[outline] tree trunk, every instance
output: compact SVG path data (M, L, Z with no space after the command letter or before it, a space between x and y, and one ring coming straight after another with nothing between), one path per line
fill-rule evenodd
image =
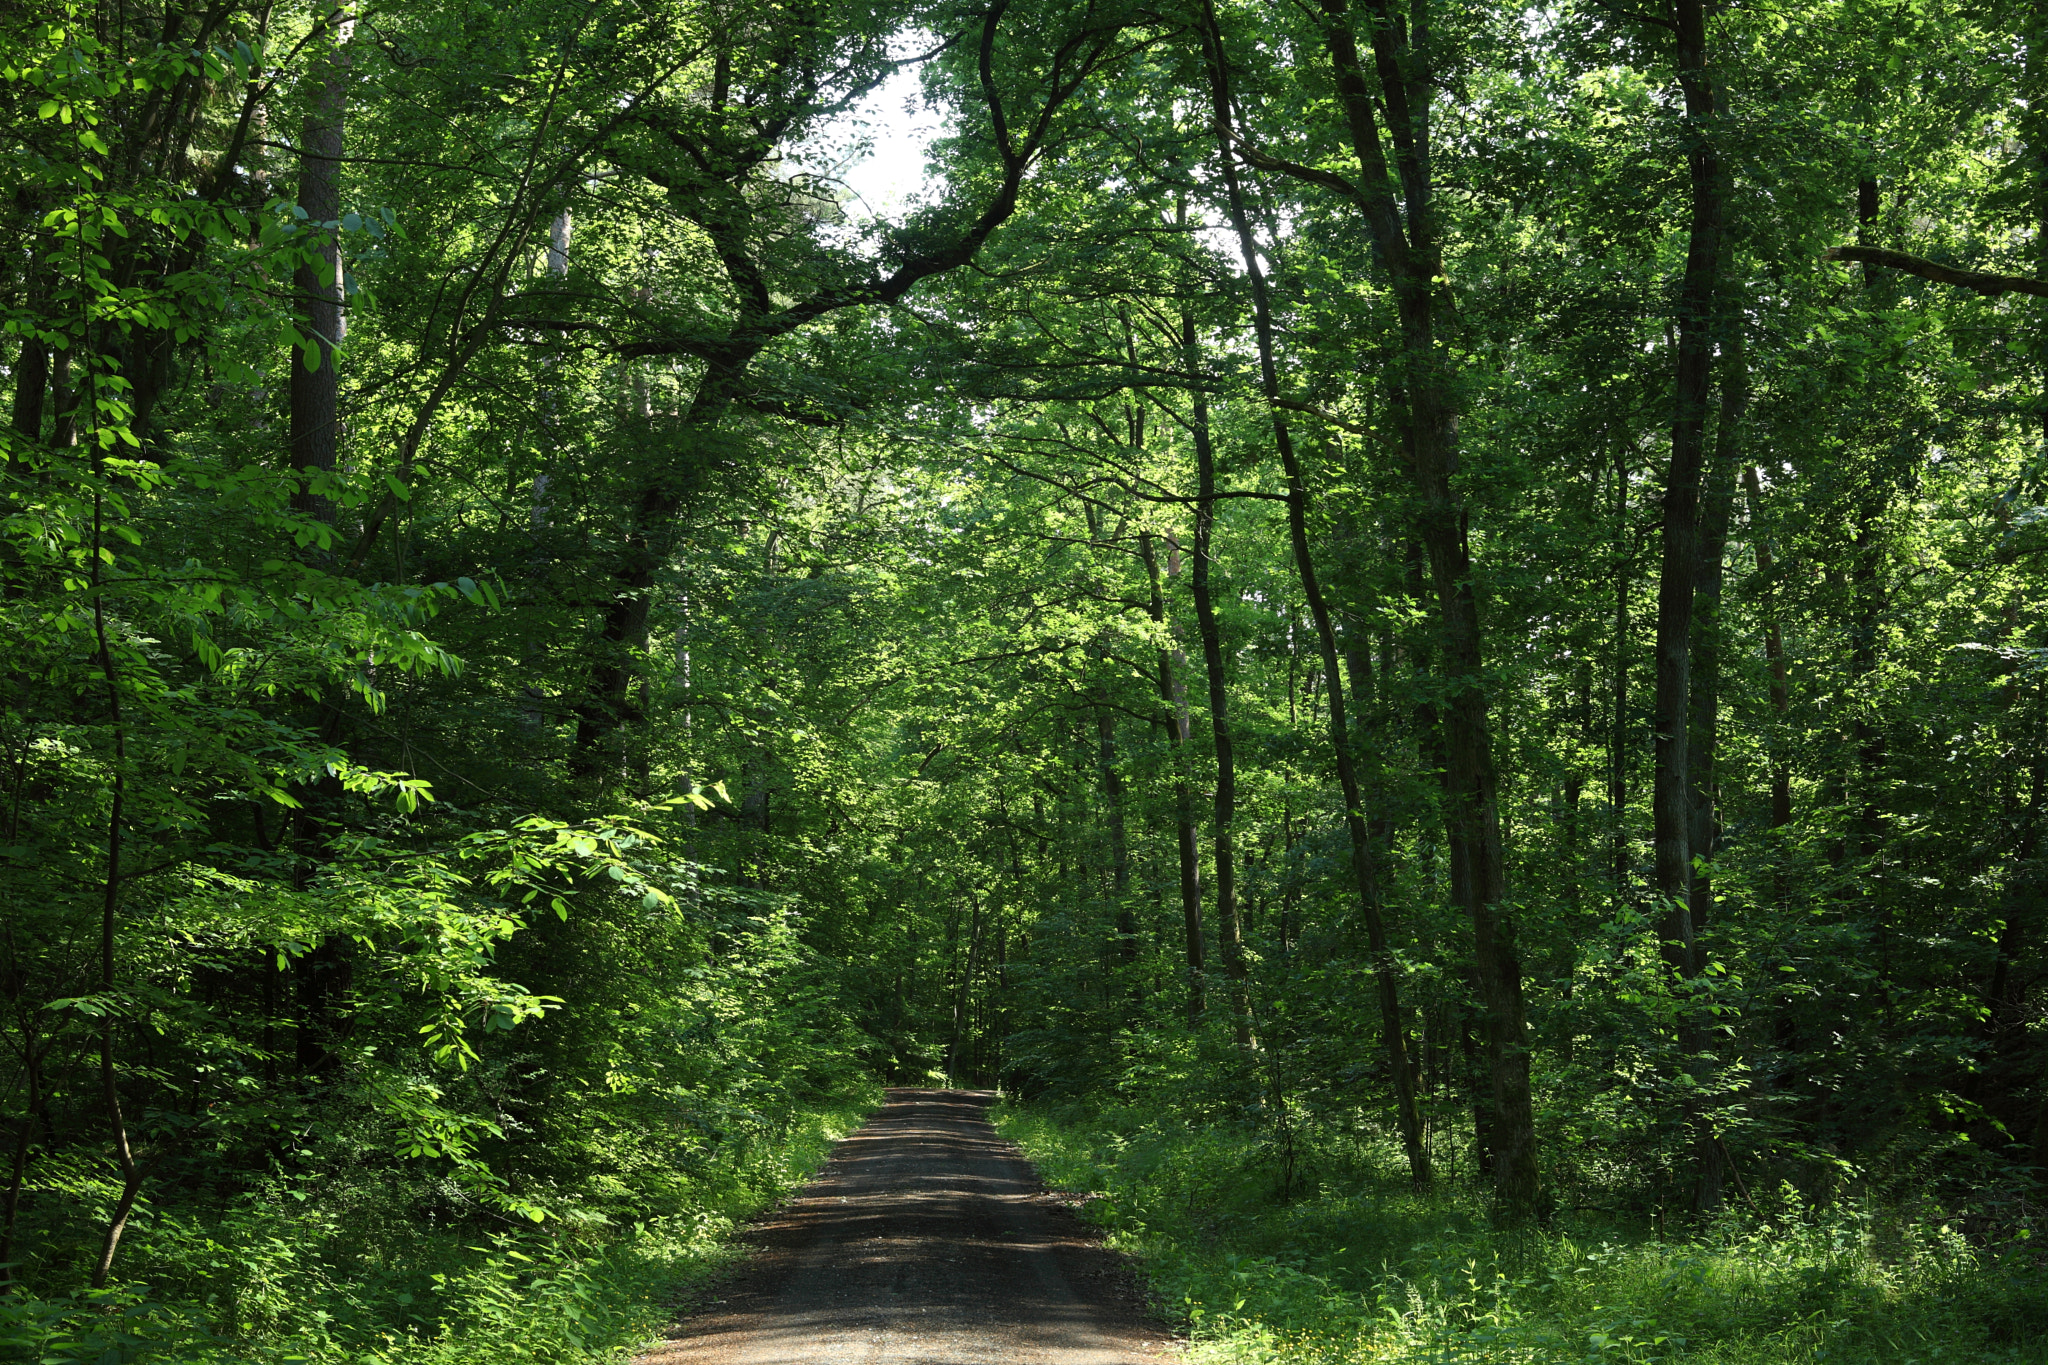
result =
M559 282L566 278L573 231L572 211L564 206L551 221L548 245L545 252L546 272L550 279ZM554 386L555 372L561 363L560 358L550 356L542 362L543 373L548 376L542 391L540 407L545 428L557 448L567 443L561 408L561 392ZM539 534L548 528L551 508L548 499L550 477L547 470L537 471L532 481L529 523L537 538L532 566L539 570L547 560L538 543Z
M1883 470L1875 470L1857 508L1855 549L1850 577L1855 613L1850 664L1855 803L1854 834L1857 857L1864 865L1864 889L1871 890L1869 879L1884 834L1881 789L1888 758L1885 738L1873 721L1877 701L1866 692L1878 664L1880 626L1889 603L1884 564L1887 556L1883 525L1889 499ZM1858 240L1868 245L1879 218L1880 203L1878 183L1867 175L1859 179L1857 203ZM1880 289L1884 276L1876 267L1865 266L1865 295ZM1880 921L1880 952L1887 953L1886 928Z
M98 591L101 583L102 507L96 496L94 506L92 556L93 626L111 725L113 754L100 927L98 993L105 999L99 1026L99 1068L103 1100L117 1166L123 1176L123 1189L107 1227L90 1280L91 1288L103 1289L146 1173L133 1151L120 1100L115 1055L116 1012L111 1001L116 982L116 941L121 892L128 753L119 677L108 639L104 595ZM101 472L101 449L95 442L92 453L96 473Z
M2048 799L2048 757L2043 757L2041 726L2036 728L2036 757L2030 767L2029 803L2023 816L2005 891L2007 931L2000 936L1998 969L2002 974L2010 971L2009 961L2019 944L2037 937L2044 908L2048 908L2048 868L2039 859L2044 799ZM2004 1024L2007 1035L2022 1041L2026 1036L2025 987L1994 978L1990 994L1994 1015L1992 1025ZM2043 1098L2032 1137L2030 1160L2035 1179L2048 1184L2048 1098ZM2007 939L2016 941L2009 949Z
M953 1033L947 1064L948 1082L956 1087L961 1080L960 1065L967 1032L970 1026L969 1015L973 979L978 965L982 935L982 912L976 892L969 886L968 891L971 909L969 942L965 968L961 975L956 994L953 1013Z
M1199 343L1191 313L1183 313L1183 342L1188 373L1195 378L1193 436L1197 461L1198 490L1191 583L1204 659L1216 767L1212 835L1219 947L1232 998L1233 1029L1240 1047L1250 1047L1250 1035L1245 966L1235 894L1235 859L1232 824L1235 810L1235 769L1221 633L1211 591L1216 493L1215 464Z
M1203 984L1203 940L1198 846L1188 768L1191 721L1184 681L1186 658L1180 647L1163 643L1158 651L1158 684L1161 701L1168 714L1168 734L1174 769L1173 786L1180 897L1182 910L1188 990L1187 1009L1189 1026L1194 1028L1205 1008ZM1155 623L1171 637L1158 563L1151 536L1141 537L1141 549L1150 582L1150 613ZM1180 552L1178 544L1168 537L1168 576L1178 576Z
M2034 226L2033 247L2036 277L2048 279L2048 3L2035 0L2021 9L2026 54L2023 66L2020 129L2026 148L2026 201ZM2048 446L2048 303L2036 304L2031 339L2036 370L2037 437Z
M2029 205L2035 225L2036 274L2048 276L2048 3L2037 0L2023 9L2026 56L2023 71L2024 116L2020 127L2027 146ZM2041 439L2048 443L2048 325L2044 325L2042 311L2037 311L2033 331L2038 387L2036 395ZM2024 846L2030 855L2036 851L2041 833L2044 771L2048 771L2048 762L2039 757L2044 749L2037 730L2030 805L2024 828ZM2036 1179L2048 1184L2048 1097L2043 1098L2032 1140L2030 1160ZM2048 895L2048 870L2034 869L2031 888L2037 911Z
M73 447L77 440L79 392L71 383L71 348L66 348L58 352L52 365L50 384L50 409L52 416L52 430L49 444L52 450L61 451Z
M612 597L603 614L583 699L576 706L577 725L568 761L571 780L587 787L627 768L626 755L612 749L621 728L639 724L644 713L631 702L631 688L648 642L655 583L672 547L679 515L696 483L698 446L711 447L719 426L740 390L759 346L747 345L723 351L711 359L688 410L678 419L678 444L687 454L683 467L672 467L642 486L629 507L627 528L613 571Z
M322 15L324 31L315 41L308 76L315 92L301 129L297 199L307 215L306 229L323 235L320 265L299 265L292 278L296 299L315 347L316 366L309 369L304 353L294 353L290 360L290 446L294 469L311 481L312 472L330 476L337 466L340 425L338 372L334 352L344 337L345 318L338 228L325 228L341 216L339 184L344 141L352 9L342 2ZM333 501L305 486L294 493L293 504L298 511L329 523L335 518Z
M1746 411L1747 383L1738 309L1724 309L1731 326L1723 357L1722 395L1715 446L1702 500L1691 648L1691 687L1688 702L1688 847L1693 859L1706 860L1715 856L1720 833L1716 771L1724 561L1729 530L1742 423ZM1694 1209L1705 1214L1721 1207L1726 1169L1723 1140L1704 1114L1696 1116ZM1689 971L1695 978L1705 968L1697 937L1713 918L1713 893L1710 873L1696 867L1691 877L1687 907L1695 948ZM1681 1028L1684 1049L1694 1057L1695 1079L1703 1081L1711 1044L1696 1015Z
M1231 108L1226 65L1219 37L1212 24L1211 89L1226 202L1251 289L1261 382L1286 480L1289 533L1297 573L1318 639L1331 745L1345 802L1354 884L1367 928L1397 1116L1414 1184L1419 1188L1429 1185L1430 1173L1408 1055L1406 1024L1398 994L1398 969L1384 924L1376 864L1352 754L1339 654L1331 616L1314 563L1307 531L1308 492L1281 400L1270 299L1247 211L1230 137Z
M1505 857L1499 817L1481 629L1473 586L1465 494L1457 484L1460 409L1457 380L1441 334L1453 321L1434 220L1429 111L1436 88L1428 10L1422 0L1411 0L1404 18L1389 0L1365 0L1378 89L1368 82L1347 0L1319 0L1336 99L1344 114L1359 176L1355 183L1244 147L1247 160L1341 191L1358 207L1393 288L1402 342L1398 368L1411 430L1412 471L1419 504L1412 513L1437 596L1447 695L1442 706L1448 827L1462 848L1467 872L1463 904L1473 924L1475 967L1486 1009L1499 1146L1495 1188L1501 1214L1512 1220L1533 1217L1541 1204L1526 1021L1513 919L1506 907ZM1212 65L1220 72L1225 64L1213 0L1204 0ZM1218 136L1231 137L1228 117L1220 117ZM1382 144L1381 112L1393 162Z
M1129 870L1129 851L1124 809L1124 783L1117 765L1114 719L1106 706L1097 705L1095 719L1100 774L1110 846L1113 900L1120 961L1128 969L1137 959L1138 938L1134 918L1128 902Z
M1690 900L1688 736L1692 619L1700 559L1699 520L1716 318L1715 301L1722 256L1723 172L1709 135L1716 104L1707 65L1704 0L1674 0L1677 75L1684 98L1691 205L1687 257L1679 295L1671 448L1661 516L1662 545L1655 647L1655 727L1652 801L1655 885L1664 907L1661 935L1667 961L1679 977L1689 977L1697 968Z
M1688 743L1688 846L1695 859L1711 859L1717 850L1720 828L1716 775L1722 638L1721 615L1727 541L1729 533L1740 438L1748 393L1740 340L1732 337L1724 357L1723 390L1715 448L1702 502L1691 645L1692 685L1689 698ZM1710 874L1694 869L1689 904L1695 935L1705 928L1712 915L1713 897Z
M1611 856L1613 885L1617 899L1627 899L1629 834L1627 813L1629 758L1632 751L1627 714L1629 702L1631 550L1628 521L1628 442L1621 438L1616 442L1614 467L1616 551L1614 595L1614 665L1611 696L1612 720L1610 735L1608 795L1611 820Z
M14 366L15 390L11 415L11 426L28 443L40 443L45 412L46 394L50 379L50 355L48 347L34 334L25 335ZM43 273L39 267L31 265L29 307L38 311L46 305L42 297L41 280Z

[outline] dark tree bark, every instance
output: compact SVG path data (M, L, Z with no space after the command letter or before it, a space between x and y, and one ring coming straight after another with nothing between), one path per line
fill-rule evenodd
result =
M15 386L11 416L11 424L16 433L29 443L39 443L42 438L47 389L50 381L50 355L48 347L33 334L24 337L13 367ZM43 274L38 264L30 266L30 309L40 310L44 305L39 285Z
M1661 516L1661 555L1655 653L1655 730L1652 798L1655 886L1665 905L1662 933L1668 962L1680 976L1690 976L1697 968L1690 898L1688 734L1692 621L1700 560L1699 522L1716 317L1715 300L1720 275L1724 177L1711 137L1716 106L1707 64L1704 0L1674 0L1677 72L1685 106L1691 203L1687 258L1679 295L1671 448Z
M1686 994L1702 968L1694 917L1692 731L1698 720L1693 695L1697 592L1703 570L1702 486L1706 471L1708 411L1715 339L1721 323L1716 304L1726 256L1723 219L1727 177L1714 145L1718 104L1708 67L1705 0L1673 0L1669 27L1675 38L1674 65L1684 104L1690 199L1687 255L1676 308L1676 348L1670 454L1660 518L1661 548L1654 655L1655 677L1652 803L1654 888L1661 902L1660 930L1664 959L1678 991ZM1701 1105L1686 1104L1698 1163L1694 1207L1704 1211L1719 1205L1723 1165L1718 1140ZM1691 1002L1682 1002L1677 1037L1688 1070L1700 1081L1709 1053L1704 1022Z
M26 1020L23 1025L22 1058L26 1092L20 1128L17 1132L4 1207L0 1212L0 1286L13 1281L13 1242L19 1219L26 1172L35 1146L34 1131L45 1116L45 1107L42 1063L58 1041L53 1037L38 1047L38 1036Z
M1849 577L1855 612L1850 666L1853 714L1850 739L1854 748L1856 807L1853 819L1856 853L1867 869L1877 856L1884 832L1880 793L1888 760L1886 740L1872 718L1877 704L1866 692L1877 667L1882 622L1889 605L1883 520L1890 504L1885 472L1875 469L1856 506L1856 543ZM1859 239L1876 234L1880 208L1879 186L1867 175L1858 182L1857 211ZM1865 265L1865 294L1878 289L1883 278L1875 268Z
M1721 830L1716 779L1722 639L1721 612L1726 555L1741 434L1747 401L1747 380L1738 313L1729 308L1730 328L1723 355L1722 394L1713 454L1706 477L1700 515L1698 561L1691 644L1691 684L1688 701L1688 846L1691 857L1701 861L1714 857ZM1696 1115L1694 1208L1708 1213L1721 1205L1727 1168L1723 1143L1704 1114ZM1695 865L1690 881L1687 909L1695 939L1689 974L1696 977L1705 967L1696 937L1711 921L1714 906L1711 874ZM1693 1058L1697 1080L1710 1079L1701 1072L1712 1043L1700 1020L1690 1017L1681 1028L1682 1045Z
M2048 281L1952 267L1901 252L1864 245L1846 245L1832 248L1824 254L1826 259L1862 264L1867 268L1882 268L1970 290L1994 299L2008 292L2048 298Z
M1888 744L1877 718L1881 701L1875 692L1882 630L1889 605L1887 517L1890 509L1892 471L1881 457L1871 460L1854 499L1854 539L1850 550L1847 579L1851 609L1847 699L1850 714L1841 785L1848 820L1837 863L1852 853L1859 868L1849 895L1859 900L1873 921L1877 953L1876 993L1888 1020L1892 1014L1894 965L1891 904L1880 883L1880 851L1888 825L1883 810ZM1866 173L1858 180L1856 202L1859 240L1867 242L1878 230L1880 200L1878 182ZM1886 301L1888 277L1866 264L1862 289L1872 313Z
M344 338L345 319L338 230L323 227L341 217L340 184L350 59L347 50L353 24L352 9L344 2L322 18L326 34L316 40L315 55L307 74L315 92L301 129L297 196L312 231L324 233L320 265L303 264L293 272L295 300L316 347L317 366L309 369L301 352L290 357L289 438L293 468L300 473L331 474L337 466L341 420L335 349ZM293 497L294 508L325 522L334 520L332 501L303 487Z
M2025 49L2022 131L2026 146L2028 206L2033 221L2036 271L2048 276L2048 5L2037 0L2023 9ZM2047 727L2036 727L2029 806L2022 826L2020 850L2025 856L2014 871L2018 885L2008 889L2008 922L2026 922L2030 936L2039 934L2040 917L2048 911L2048 870L2037 861L2043 824L2043 799L2048 796L2048 738ZM2044 442L2048 442L2048 329L2037 312L2034 336L2039 431ZM2048 1092L2044 1092L2032 1137L2030 1159L2037 1180L2048 1184Z
M2000 935L1998 969L2002 976L1994 979L1990 993L1995 1018L1990 1022L2006 1022L2009 1034L2024 1039L2026 1020L2023 1006L2024 986L2014 987L2010 964L2023 942L2038 941L2043 914L2048 911L2048 867L2040 857L2044 800L2048 800L2048 760L2040 743L2048 738L2043 726L2036 726L2036 756L2030 767L2029 802L2019 821L2019 831L2005 891L2006 932ZM2048 1098L2041 1100L2032 1135L2030 1161L2036 1180L2048 1183Z
M50 381L50 407L52 427L49 448L60 451L68 449L77 444L79 392L71 382L72 351L67 348L58 353L52 365Z

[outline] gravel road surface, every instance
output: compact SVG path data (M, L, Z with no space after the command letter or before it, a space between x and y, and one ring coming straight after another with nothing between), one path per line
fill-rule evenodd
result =
M639 1365L1149 1365L1170 1359L1170 1335L1145 1314L1139 1287L1127 1265L1040 1185L1030 1164L986 1120L991 1093L897 1089L867 1125L838 1145L820 1176L792 1201L745 1234L755 1250L747 1263L699 1312L676 1323L668 1340L639 1358Z

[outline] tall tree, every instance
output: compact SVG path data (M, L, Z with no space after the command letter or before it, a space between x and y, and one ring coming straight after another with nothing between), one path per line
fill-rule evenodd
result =
M1398 972L1385 925L1376 855L1353 758L1338 649L1330 610L1317 574L1307 530L1308 492L1281 399L1271 303L1234 150L1234 111L1227 60L1213 5L1206 2L1205 44L1214 124L1227 213L1236 236L1251 293L1262 390L1270 413L1272 435L1286 479L1289 532L1296 574L1317 634L1329 738L1346 810L1345 819L1360 910L1367 927L1380 1008L1383 1046L1386 1050L1398 1122L1413 1184L1425 1188L1432 1179L1410 1064L1406 1017L1399 999Z
M973 50L970 100L985 164L972 204L892 231L882 265L854 256L826 267L767 249L778 241L803 189L775 179L772 167L786 142L875 88L899 64L885 55L890 33L881 25L852 35L809 25L736 19L713 28L709 85L633 107L630 127L607 148L612 157L662 191L679 215L704 235L718 263L733 312L715 325L623 342L621 357L690 356L702 366L702 374L671 438L680 456L637 472L603 620L579 716L571 766L586 784L607 771L606 749L623 725L641 718L628 699L639 656L646 649L654 583L667 558L698 467L717 460L721 429L733 412L759 397L749 377L764 349L821 319L846 309L894 304L922 282L966 265L1017 209L1025 178L1058 132L1061 112L1084 86L1123 55L1124 17L1094 4L1029 20L1050 30L1003 42L1010 5L990 7L946 44Z
M1356 171L1356 180L1280 155L1253 141L1233 139L1232 150L1252 164L1335 192L1358 210L1394 293L1400 338L1397 363L1417 504L1414 514L1436 601L1448 694L1443 705L1447 829L1453 864L1466 872L1455 881L1473 926L1476 975L1485 1007L1499 1145L1495 1193L1510 1217L1534 1217L1541 1203L1526 1013L1514 919L1510 909L1480 616L1474 583L1467 498L1455 477L1459 465L1460 383L1447 343L1455 325L1445 276L1431 165L1431 103L1436 96L1435 52L1427 7L1397 14L1392 0L1372 0L1356 11L1343 0L1322 0L1316 20ZM1375 92L1358 41L1361 16L1371 45Z

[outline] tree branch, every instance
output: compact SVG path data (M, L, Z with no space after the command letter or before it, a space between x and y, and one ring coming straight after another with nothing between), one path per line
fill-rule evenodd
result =
M1857 263L1891 269L1941 283L1968 289L1988 298L1995 298L2009 292L2048 298L2048 282L2027 278L1957 268L1908 254L1880 248L1847 245L1832 248L1824 253L1823 259Z

